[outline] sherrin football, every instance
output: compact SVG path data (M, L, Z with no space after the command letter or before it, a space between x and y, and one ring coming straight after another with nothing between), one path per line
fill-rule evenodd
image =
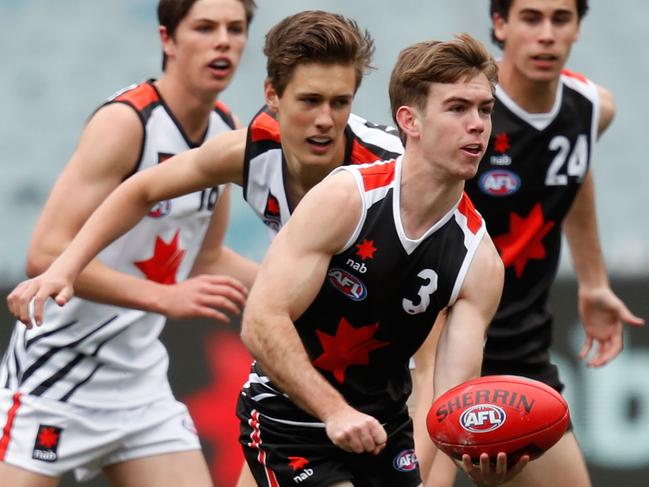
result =
M508 454L508 463L512 464L521 456L527 454L534 460L557 442L565 432L570 421L568 404L558 392L545 384L528 378L510 375L494 375L469 380L445 392L433 404L427 416L427 427L432 440L438 448L454 458L461 459L463 454L468 454L476 464L481 453L487 453L493 461L500 451Z

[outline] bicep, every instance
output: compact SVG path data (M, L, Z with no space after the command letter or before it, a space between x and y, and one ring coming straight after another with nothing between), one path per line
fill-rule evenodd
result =
M322 286L329 263L333 255L343 247L353 232L359 219L361 203L355 184L349 175L343 175L316 185L301 201L288 222L273 241L263 262L252 290L248 304L254 306L260 302L277 313L285 314L294 319L301 315L314 299Z
M30 255L44 252L58 254L73 237L91 213L107 196L133 169L137 163L142 141L143 128L136 113L129 107L122 105L109 105L99 110L90 120L82 133L78 146L57 180L50 194L36 226L30 249ZM74 198L74 204L71 204L71 194Z

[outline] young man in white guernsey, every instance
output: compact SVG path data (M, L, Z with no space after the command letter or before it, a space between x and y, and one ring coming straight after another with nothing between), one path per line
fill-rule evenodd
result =
M479 374L485 330L497 307L502 288L503 265L480 217L463 191L465 181L474 175L489 139L497 66L482 44L466 35L449 42L421 42L402 51L390 80L391 111L405 142L405 155L392 160L339 168L306 195L271 245L250 294L243 317L242 338L256 360L239 400L240 439L258 486L291 485L299 480L323 487L415 487L422 483L413 449L412 424L405 404L410 390L408 361L429 333L440 310L450 309L438 350L435 383L436 394ZM461 465L478 485L498 485L518 473L530 458L525 457L509 470L505 453L499 453L495 467L484 453L477 467L466 454Z
M257 266L221 246L229 211L228 186L216 186L164 201L147 211L133 229L107 247L74 281L78 296L62 307L49 302L41 327L28 329L17 323L0 370L0 484L15 487L47 487L59 485L61 475L74 470L80 480L102 471L115 486L211 486L211 482L193 423L185 406L174 398L167 379L168 354L158 338L167 316L176 318L207 317L224 322L240 311ZM28 274L41 273L68 244L93 210L124 180L149 167L161 165L172 156L198 146L215 135L236 129L232 114L216 97L227 87L240 61L255 6L253 0L160 0L158 8L163 55L163 76L125 89L103 104L88 121L76 150L53 189L37 225L28 254Z
M490 0L493 39L503 50L493 116L493 133L477 175L466 184L466 191L485 220L505 266L504 291L498 310L489 327L481 375L504 374L522 375L544 382L560 392L564 389L557 368L550 360L553 320L547 305L549 291L557 272L563 231L568 241L579 285L579 311L585 334L585 342L580 357L585 360L593 346L594 354L587 359L590 367L602 366L615 358L622 348L623 322L638 326L644 321L631 313L610 287L597 232L591 164L595 143L612 121L615 111L613 97L608 91L582 76L564 69L573 43L577 40L581 21L588 9L588 0ZM573 431L571 427L563 438L507 486L587 487L591 485L584 459ZM446 456L438 454L426 482L427 487L452 487L455 469ZM423 416L429 405L424 404L418 412Z
M113 237L104 240L107 234L104 230L82 230L74 241L99 239L90 246L98 251L119 235L127 231L155 206L173 197L230 182L242 185L247 200L273 233L286 221L302 196L334 168L344 163L363 163L397 156L404 150L396 131L381 127L350 114L351 102L371 61L373 43L367 32L362 32L354 21L337 15L319 11L305 11L284 19L268 33L264 52L268 57L268 78L265 84L267 105L253 120L248 128L217 136L196 149L171 158L162 164L134 175L104 202L111 216L107 221L101 214L92 217L87 225L107 226ZM10 309L22 321L30 327L29 303L35 295L34 318L38 325L43 319L43 302L50 294L60 305L72 295L71 285L62 296L50 290L50 284L57 288L61 282L57 277L51 282L47 276L57 274L58 264L53 264L45 275L19 285L9 298Z

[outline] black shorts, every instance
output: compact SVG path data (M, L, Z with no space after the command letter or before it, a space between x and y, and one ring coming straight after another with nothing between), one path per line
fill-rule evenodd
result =
M259 413L254 407L254 403L240 395L237 412L241 422L240 439L246 460L258 485L264 487L307 485L311 487L326 487L336 482L351 481L355 487L415 487L421 483L418 464L415 456L411 420L406 413L395 420L395 427L385 426L388 436L387 445L379 455L348 453L332 444L322 426L307 426L277 421Z
M550 361L549 352L536 354L532 357L527 357L526 360L517 359L500 359L492 357L486 357L483 359L481 376L495 375L515 375L522 376L542 382L553 388L561 394L564 389L564 385L560 380L558 368ZM572 421L568 427L569 431L573 429Z
M564 387L560 380L557 367L550 362L550 350L553 334L553 318L546 305L546 296L541 296L537 301L519 311L505 317L499 316L490 324L487 334L488 338L484 348L482 375L489 375L510 374L523 376L543 382L561 393Z
M558 368L550 360L548 355L546 357L534 362L526 362L490 359L484 358L482 366L482 371L481 375L516 375L523 376L543 382L559 392L562 393L564 386L559 377Z

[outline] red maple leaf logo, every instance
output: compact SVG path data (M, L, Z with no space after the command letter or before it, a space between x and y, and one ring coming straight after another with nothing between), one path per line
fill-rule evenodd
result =
M212 382L208 387L181 398L189 409L202 441L209 445L208 451L211 455L209 462L211 474L215 485L226 487L235 485L244 461L242 450L238 441L240 424L235 412L240 390L248 376L252 359L236 333L226 331L209 333L205 337L203 354L208 362Z
M372 254L377 250L374 246L374 241L369 241L365 238L364 241L360 244L355 245L358 249L357 254L361 257L363 261L368 258L373 260L374 255Z
M289 465L292 469L294 471L302 469L307 465L309 464L309 460L305 458L301 457L289 456L288 459L290 460Z
M48 449L52 449L57 445L59 438L59 434L54 428L48 427L42 427L38 434L38 445L44 448Z
M541 206L538 202L532 209L527 217L522 217L515 213L510 213L510 229L509 233L494 237L493 240L500 253L505 267L514 266L516 277L521 277L529 260L534 259L543 259L547 256L542 240L556 223L552 221L545 222Z
M314 365L324 370L331 371L338 383L344 383L346 369L351 365L369 365L369 352L389 345L389 342L383 342L372 338L378 329L378 323L357 328L352 327L345 318L341 318L335 336L328 335L318 330L316 332L323 349L323 353L313 361Z
M147 260L134 262L134 265L142 271L148 280L164 284L175 284L177 271L187 251L178 248L179 231L178 229L170 243L166 243L157 235L155 242L153 256Z
M268 214L275 215L279 215L280 212L279 203L276 197L269 193L266 206L266 210L265 213Z
M510 143L509 138L507 133L500 133L495 135L494 140L494 150L502 154L506 152L510 147Z

